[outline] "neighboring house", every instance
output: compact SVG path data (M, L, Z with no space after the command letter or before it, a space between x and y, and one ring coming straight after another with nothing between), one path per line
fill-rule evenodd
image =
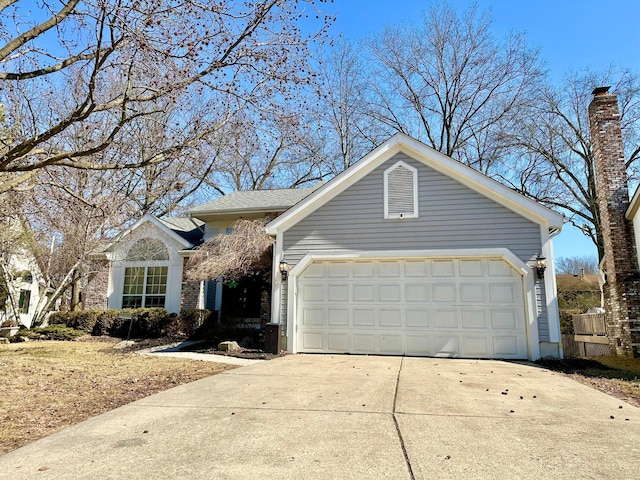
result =
M225 232L237 218L273 218L265 230L275 238L270 319L281 326L281 347L291 352L319 352L527 359L562 355L551 237L561 231L563 217L472 169L407 136L399 133L329 182L313 189L236 192L190 210L189 215L203 229L203 239ZM165 284L164 306L173 311L198 306L219 309L227 297L218 288L212 302L208 284L197 287L197 302L184 292L195 288L184 281L184 261L200 240L188 240L174 231L169 223L146 216L124 234L106 252L111 262L109 307L162 304L153 292L160 292ZM136 244L145 242L141 251L152 250L146 244L152 240L166 247L161 256L139 256ZM546 272L535 267L546 256ZM288 269L288 279L280 273Z
M0 323L9 320L14 320L27 327L31 327L39 302L44 291L44 282L35 258L23 249L9 255L3 261L7 262L5 266L9 278L7 283L8 289L4 309L0 311Z

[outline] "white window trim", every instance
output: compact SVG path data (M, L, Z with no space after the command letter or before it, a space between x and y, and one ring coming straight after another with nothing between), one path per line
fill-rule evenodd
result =
M418 178L417 169L403 161L399 161L384 171L384 219L418 218L419 215L418 210ZM400 166L412 172L413 188L413 212L405 214L390 214L388 207L388 179L389 173Z
M167 267L167 277L165 285L165 292L164 296L165 300L165 304L164 308L166 309L169 290L170 273L171 267L168 261L151 261L147 262L141 261L129 261L122 264L121 281L120 305L123 309L124 299L125 296L142 296L142 306L139 308L151 308L146 306L146 299L147 295L146 293L148 270L151 267ZM126 272L127 268L144 268L143 281L143 291L141 295L126 295L124 294ZM151 294L148 296L160 296Z

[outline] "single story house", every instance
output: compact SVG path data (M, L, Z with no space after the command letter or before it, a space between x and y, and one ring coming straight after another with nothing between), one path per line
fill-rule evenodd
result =
M281 326L281 347L291 352L317 352L520 359L562 356L553 256L552 239L562 228L564 217L408 136L399 133L327 183L307 189L236 192L190 210L188 219L161 220L146 215L104 252L110 263L108 302L110 307L163 305L173 312L193 305L219 310L226 300L216 280L195 287L184 280L184 261L202 240L224 232L238 218L270 218L265 230L274 240L270 321Z

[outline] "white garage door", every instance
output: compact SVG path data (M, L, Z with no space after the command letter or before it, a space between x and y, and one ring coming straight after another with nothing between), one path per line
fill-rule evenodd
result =
M301 352L322 352L486 358L527 358L527 348L522 277L503 260L482 258L448 259L414 259L323 261L313 262L297 279L297 350Z

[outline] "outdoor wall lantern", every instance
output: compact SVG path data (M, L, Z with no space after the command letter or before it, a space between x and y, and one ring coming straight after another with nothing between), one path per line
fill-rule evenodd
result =
M544 273L547 267L547 265L546 258L539 254L536 258L536 270L538 278L540 279L544 278Z
M279 264L279 268L282 278L283 281L287 281L288 275L288 269L289 267L286 261L282 260Z

